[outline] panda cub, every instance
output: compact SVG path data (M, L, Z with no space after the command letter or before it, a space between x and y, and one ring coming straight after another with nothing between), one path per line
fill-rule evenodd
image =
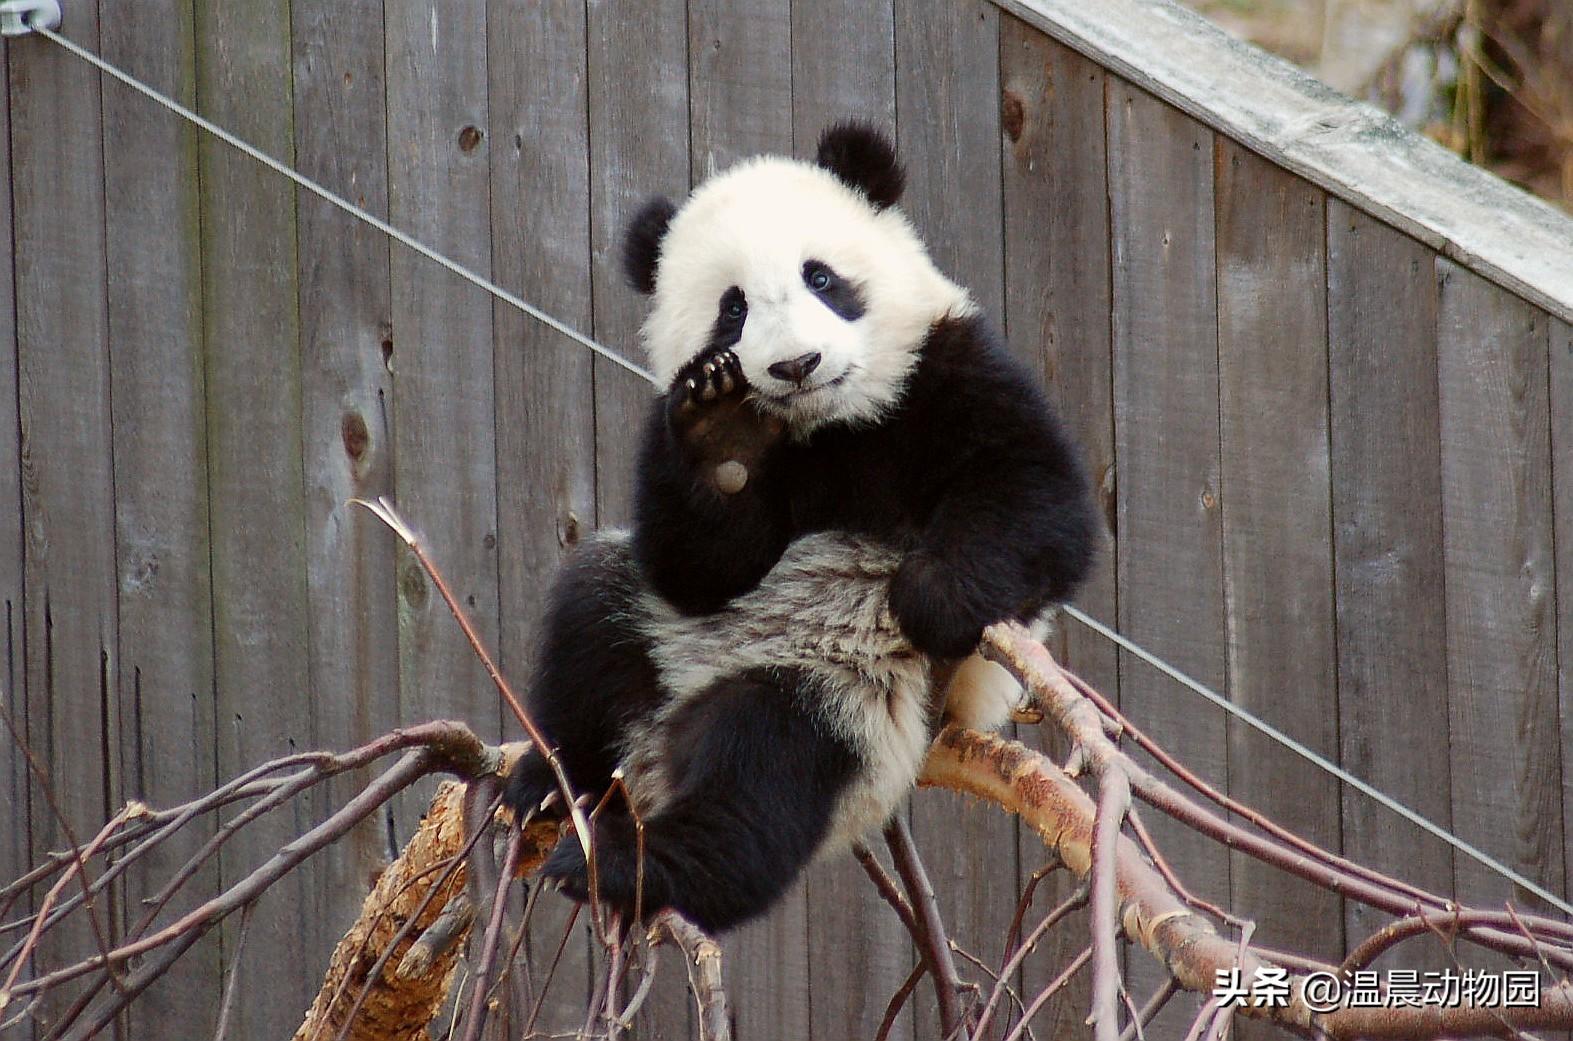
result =
M1013 360L967 293L940 273L896 207L905 179L889 141L867 127L846 123L825 132L814 163L769 156L744 162L702 184L679 208L663 198L649 202L628 228L623 255L630 281L654 300L641 334L653 370L666 386L643 429L633 532L593 536L568 561L552 592L528 708L559 754L573 788L599 798L620 769L633 805L613 798L593 826L598 898L626 915L670 906L711 932L728 929L769 908L809 861L883 824L913 786L941 718L988 728L1006 720L1020 693L1004 672L973 654L984 627L999 620L1033 621L1071 594L1089 570L1100 531L1081 463L1032 376ZM530 755L510 775L506 797L516 813L530 813L555 786L542 758ZM590 885L579 842L568 837L550 855L540 874L582 900ZM930 691L940 679L947 688L940 706Z

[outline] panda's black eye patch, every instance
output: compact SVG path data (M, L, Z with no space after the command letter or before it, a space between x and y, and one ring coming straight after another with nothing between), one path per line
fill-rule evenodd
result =
M723 293L720 299L716 321L710 337L708 349L712 351L723 349L733 346L740 340L748 309L745 295L739 287L731 286Z
M855 284L841 276L828 265L821 261L810 259L803 264L802 273L804 284L813 292L836 314L844 320L850 322L861 318L866 310L862 296Z

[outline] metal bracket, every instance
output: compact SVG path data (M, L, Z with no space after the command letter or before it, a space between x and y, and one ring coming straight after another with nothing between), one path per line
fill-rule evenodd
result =
M59 0L4 0L0 5L0 35L7 37L27 35L40 28L53 30L60 26L62 17Z

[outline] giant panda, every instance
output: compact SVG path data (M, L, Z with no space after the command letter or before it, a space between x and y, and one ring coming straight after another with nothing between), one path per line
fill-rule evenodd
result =
M940 272L897 206L905 176L887 139L865 126L842 123L821 137L815 162L765 156L743 162L703 183L679 206L659 197L642 208L624 235L624 267L633 286L653 298L641 339L662 386L641 435L633 532L596 534L568 560L549 598L541 655L527 698L533 718L557 748L572 787L598 800L620 776L628 799L611 798L593 823L597 898L626 916L670 906L711 932L728 929L766 910L808 863L884 823L914 785L931 738L942 721L990 729L1006 720L1020 693L1005 674L973 653L985 625L1005 619L1032 621L1070 595L1089 570L1100 531L1079 456L1029 372L1012 359L968 293ZM543 758L527 755L510 776L505 797L517 815L530 815L555 786ZM540 875L582 900L591 888L581 845L570 836L556 846Z

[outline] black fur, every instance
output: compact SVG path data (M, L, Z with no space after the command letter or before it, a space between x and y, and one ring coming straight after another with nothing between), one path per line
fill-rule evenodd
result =
M898 202L905 188L905 175L890 140L869 124L853 121L845 121L829 127L819 138L816 159L817 164L833 173L846 184L864 193L875 209L883 209Z
M1089 572L1099 537L1098 521L1079 456L1031 375L1008 354L985 319L973 317L938 322L922 346L919 363L897 407L875 425L829 424L802 441L781 439L760 454L741 493L725 496L708 483L664 404L653 410L644 439L636 501L635 550L653 585L679 609L692 613L710 612L757 585L792 539L809 532L835 530L874 537L907 552L890 590L892 612L918 650L948 659L972 652L987 624L1006 619L1026 619L1069 596Z
M852 322L861 318L866 312L866 307L861 291L854 283L843 277L828 265L820 261L811 259L803 263L803 282L837 315L845 321ZM822 279L825 284L818 284Z
M661 243L677 210L676 206L667 198L658 196L648 200L630 222L624 236L622 257L623 269L630 285L639 292L648 295L654 292Z
M671 797L645 821L642 880L634 822L625 805L613 800L594 825L598 898L631 922L636 907L646 914L671 906L709 932L728 929L766 910L787 890L824 838L837 797L854 775L858 759L818 710L828 698L812 675L786 668L744 672L695 695L669 721L661 736L661 759L671 783ZM635 727L644 727L665 696L649 663L647 638L637 628L639 579L625 544L593 542L575 555L553 592L540 664L529 694L529 710L548 738L557 746L574 789L600 800L622 755L621 742ZM587 899L590 882L579 840L571 833L560 840L538 874L577 899ZM527 813L556 787L543 757L523 758L508 779L504 797L516 814Z

